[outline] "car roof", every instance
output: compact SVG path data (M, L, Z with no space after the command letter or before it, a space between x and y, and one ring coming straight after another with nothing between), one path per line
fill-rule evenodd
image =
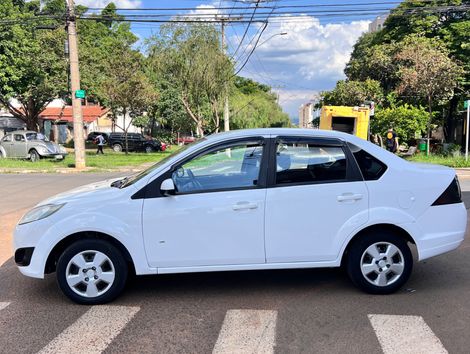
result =
M227 132L223 132L207 136L207 140L223 140L229 138L243 137L250 136L258 135L263 136L279 135L286 136L309 136L314 137L337 138L349 141L352 135L342 132L329 130L311 129L289 128L259 128L255 129L246 129L234 130Z
M18 130L10 132L6 133L8 134L20 134L33 133L37 134L39 132L28 130Z

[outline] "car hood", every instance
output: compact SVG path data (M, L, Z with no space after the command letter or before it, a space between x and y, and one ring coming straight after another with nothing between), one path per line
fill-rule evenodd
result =
M122 179L122 177L118 178L110 179L86 185L58 194L39 203L38 205L68 203L76 201L80 201L86 199L90 199L90 201L94 201L98 202L101 200L106 199L104 195L113 194L121 189L111 187L112 182Z
M59 145L55 143L50 141L38 140L32 140L28 142L32 145L45 147L50 151L55 151L59 149Z

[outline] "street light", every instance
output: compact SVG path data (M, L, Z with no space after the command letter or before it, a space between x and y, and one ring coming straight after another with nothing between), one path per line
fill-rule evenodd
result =
M265 43L270 40L274 37L279 36L283 36L289 34L286 32L281 32L276 34L275 34L271 36L265 40L261 43L256 46L256 48L258 48Z

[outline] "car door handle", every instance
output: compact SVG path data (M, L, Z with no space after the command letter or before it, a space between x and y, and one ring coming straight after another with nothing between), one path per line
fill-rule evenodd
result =
M351 201L355 201L359 200L363 198L363 195L361 194L346 193L338 196L337 197L337 201L340 202Z
M233 205L232 208L234 211L247 210L257 209L259 204L247 202L240 202L238 203Z

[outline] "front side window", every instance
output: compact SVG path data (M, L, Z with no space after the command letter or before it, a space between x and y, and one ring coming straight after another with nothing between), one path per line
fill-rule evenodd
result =
M325 182L334 182L346 180L347 168L347 159L341 146L329 146L313 143L283 142L282 141L277 144L276 159L276 184L308 183Z
M26 141L25 140L25 139L23 135L19 134L15 134L14 137L15 141L20 142Z
M263 146L261 142L243 142L213 149L184 163L173 172L172 176L176 189L177 193L185 193L209 191L256 187L258 182L263 151Z

